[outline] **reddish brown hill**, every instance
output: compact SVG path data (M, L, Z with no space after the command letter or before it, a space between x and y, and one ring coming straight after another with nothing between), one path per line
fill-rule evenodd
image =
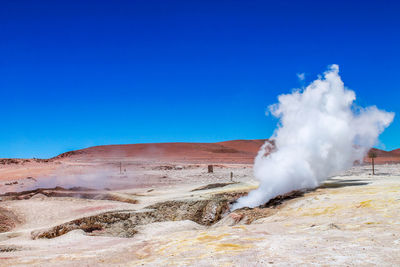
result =
M82 159L86 160L93 159L130 158L134 160L145 160L168 161L209 162L244 163L252 163L260 147L264 144L265 140L236 140L216 143L156 143L138 144L97 146L79 150L67 152L55 157L55 159L73 159L77 160Z
M400 156L400 149L398 149L390 151L391 154L396 156Z
M377 158L375 158L375 163L379 164L392 163L400 163L400 149L389 151L380 150L375 148L370 149L373 151L374 151L377 156ZM364 159L364 162L369 163L371 162L371 160L367 155Z
M184 162L204 163L208 162L221 163L252 163L257 153L266 140L235 140L215 143L153 143L141 144L111 145L97 146L79 150L67 152L55 157L55 159L76 160L93 160L104 159L108 160L124 158L141 161ZM389 151L385 151L373 148L378 157L374 160L377 164L388 163L393 163L400 162L400 149ZM370 162L369 158L365 157L364 162Z

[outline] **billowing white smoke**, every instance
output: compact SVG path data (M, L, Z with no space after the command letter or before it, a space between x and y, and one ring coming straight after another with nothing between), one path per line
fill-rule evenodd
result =
M361 161L371 147L376 144L379 135L393 120L395 114L379 110L374 106L363 109L353 105L355 98L355 92L345 88L338 73L340 68L336 65L332 65L324 74L323 78L317 79L303 90L299 90L287 95L279 95L279 102L269 107L271 114L281 120L272 138L275 143L275 148L268 141L260 150L255 160L254 169L254 175L260 182L259 188L250 192L248 196L242 197L232 206L232 210L244 207L255 207L262 204L279 195L295 190L317 187L323 181L332 175L351 167L356 160Z

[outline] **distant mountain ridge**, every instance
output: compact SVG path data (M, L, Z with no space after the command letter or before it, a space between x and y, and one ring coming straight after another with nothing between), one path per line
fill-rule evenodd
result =
M94 159L98 158L107 159L126 157L139 160L178 161L203 162L207 161L220 162L243 163L252 163L260 147L264 144L266 140L261 139L257 140L236 140L212 143L189 143L185 142L167 143L152 143L138 144L112 145L96 146L78 150L63 153L51 159L77 159L81 158L88 159Z
M260 148L268 139L257 139L255 140L235 140L212 143L190 143L186 142L164 143L124 144L126 145L108 145L96 146L78 150L66 152L51 159L55 160L104 159L123 158L127 157L133 159L149 161L153 160L160 161L173 161L196 162L246 163L251 164ZM379 164L386 163L400 163L400 149L388 151L372 148L378 156L374 161ZM369 162L370 160L367 156L363 162Z

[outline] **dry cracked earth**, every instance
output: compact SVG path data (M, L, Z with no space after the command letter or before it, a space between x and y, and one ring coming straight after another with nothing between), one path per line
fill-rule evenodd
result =
M252 175L252 166L248 164L219 164L214 166L214 173L207 173L207 164L139 164L135 162L113 163L97 162L61 162L56 167L50 166L51 170L57 168L57 173L41 179L30 176L16 180L2 180L0 186L2 193L0 205L0 266L240 266L285 266L289 265L370 266L385 266L400 265L400 164L377 165L376 175L372 177L369 165L355 167L347 172L331 178L317 189L300 192L291 192L255 209L243 209L231 212L228 205L258 186Z

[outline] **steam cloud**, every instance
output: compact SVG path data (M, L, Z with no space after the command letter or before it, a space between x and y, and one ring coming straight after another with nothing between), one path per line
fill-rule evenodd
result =
M280 122L271 139L275 141L275 147L267 141L262 147L255 160L254 169L254 175L260 182L259 188L250 192L247 196L241 198L232 206L232 210L244 207L255 207L262 204L279 195L295 190L310 188L314 188L329 177L339 172L350 168L356 160L361 161L371 147L376 144L379 135L393 121L394 113L386 112L378 109L374 106L365 108L356 107L353 103L356 97L354 91L345 88L339 74L339 65L331 65L324 75L313 82L304 89L278 97L279 103L270 106L269 110L272 115L279 118Z

